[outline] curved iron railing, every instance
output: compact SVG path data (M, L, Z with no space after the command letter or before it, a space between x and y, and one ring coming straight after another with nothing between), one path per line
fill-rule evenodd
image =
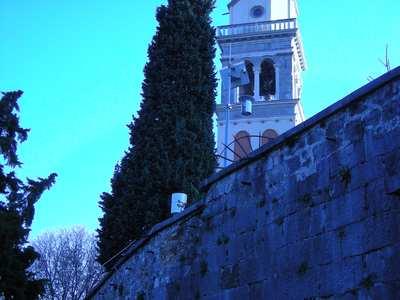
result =
M247 135L237 138L235 136L233 141L227 145L223 144L224 147L221 152L216 154L217 159L222 159L222 161L228 161L229 163L233 163L248 158L248 154L257 149L252 149L249 151L247 151L241 141L244 139L249 139L250 147L252 144L252 139L258 139L258 148L265 144L267 144L269 141L275 139L271 137L267 137L260 135ZM241 150L241 153L238 153L235 149L234 145L236 142L237 144ZM229 152L228 151L232 153L234 158L233 160L227 157L226 152ZM218 166L217 169L222 169L225 167L222 167ZM237 158L239 159L234 159Z

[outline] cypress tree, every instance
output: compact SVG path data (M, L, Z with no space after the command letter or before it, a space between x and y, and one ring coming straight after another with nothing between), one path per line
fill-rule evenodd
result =
M136 171L132 158L128 151L119 165L115 167L114 175L111 181L112 193L103 193L101 196L100 206L104 212L103 217L99 219L101 227L97 230L99 239L98 244L99 252L98 261L103 264L111 259L115 255L130 241L137 238L141 235L144 222L144 203L138 202L136 197L132 196L132 192L134 192L133 179L140 172ZM113 265L111 262L104 266L108 268Z
M17 100L22 96L22 91L4 93L0 101L0 157L3 157L0 161L0 298L11 299L37 299L43 291L45 281L35 279L35 274L29 270L34 261L38 258L38 254L31 246L27 246L27 241L34 214L34 206L44 191L52 186L55 180L56 174L52 174L48 177L35 180L28 179L26 183L17 178L14 169L22 165L17 156L17 149L18 143L26 141L29 130L20 127L17 113L19 109Z
M112 181L112 193L103 195L101 204L105 214L100 220L99 238L100 262L104 262L115 254L131 240L139 238L143 231L170 216L170 195L175 192L184 192L188 194L189 204L200 197L198 189L201 182L214 171L216 164L214 153L215 146L212 119L215 107L216 81L213 60L215 56L215 31L211 25L210 14L214 6L214 0L169 0L168 5L159 7L156 16L159 25L148 50L148 62L144 69L144 81L142 85L142 95L143 99L138 115L129 126L131 145Z

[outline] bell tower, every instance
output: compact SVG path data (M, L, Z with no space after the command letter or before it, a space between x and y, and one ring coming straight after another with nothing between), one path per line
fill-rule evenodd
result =
M224 70L240 65L244 66L244 70L247 74L249 79L244 85L238 86L232 83L232 78L228 76L222 76L221 104L217 105L218 142L219 166L224 167L232 162L245 158L247 154L280 135L289 129L304 121L304 115L300 99L302 86L301 73L306 67L305 59L300 32L297 21L298 9L296 0L232 0L228 5L230 20L230 25L217 27L217 41L221 51L222 74Z

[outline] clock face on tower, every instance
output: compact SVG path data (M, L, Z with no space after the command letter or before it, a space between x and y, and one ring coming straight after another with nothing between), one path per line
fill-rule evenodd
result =
M250 13L251 17L255 18L259 18L263 16L264 15L264 11L265 11L264 7L260 5L258 5L253 7L252 7L250 11Z

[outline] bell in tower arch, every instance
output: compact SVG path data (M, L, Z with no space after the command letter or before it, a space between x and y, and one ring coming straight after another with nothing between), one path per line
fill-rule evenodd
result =
M266 59L261 63L260 82L260 96L264 97L265 100L269 100L273 99L276 94L276 74L274 65L272 61L268 59Z
M243 63L245 63L245 67L248 75L249 80L247 84L244 85L239 88L239 97L242 96L254 96L254 82L255 78L254 71L254 64L247 60Z

